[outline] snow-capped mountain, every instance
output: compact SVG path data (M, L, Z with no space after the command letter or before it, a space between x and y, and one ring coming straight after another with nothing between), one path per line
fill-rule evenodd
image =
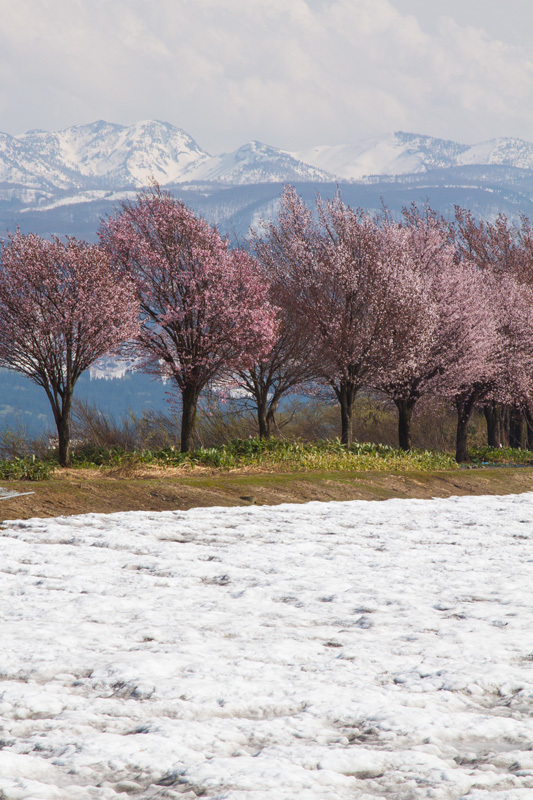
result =
M125 126L99 121L88 125L71 127L59 132L32 131L16 136L0 134L0 180L3 184L2 200L9 186L17 186L36 198L49 197L59 192L117 188L130 186L139 187L147 184L152 177L164 184L181 180L183 173L193 165L197 166L210 158L186 132L167 123L148 121Z
M153 178L226 233L246 236L250 226L271 217L284 183L295 183L305 200L313 204L317 187L324 197L333 195L338 184L348 204L379 210L383 201L394 212L413 202L429 201L438 212L452 215L455 203L471 209L476 215L489 219L501 212L516 220L524 213L533 218L533 144L519 139L504 138L471 145L406 132L346 145L318 146L292 153L254 140L230 153L211 155L201 148L188 133L166 122L146 121L127 126L100 121L55 132L31 131L15 136L0 133L0 238L17 227L47 236L71 234L94 240L101 219L114 211L122 200L134 198L137 190Z
M427 136L398 132L392 135L347 145L317 146L302 151L290 152L255 141L247 143L233 152L212 156L200 147L187 132L168 123L157 121L145 121L127 126L98 121L55 132L35 130L15 136L0 133L0 201L47 208L109 197L109 193L139 189L153 178L163 185L205 182L222 186L239 186L270 183L345 182L363 181L373 176L402 176L473 165L508 166L524 170L533 170L533 144L517 139L498 139L475 145L466 145Z
M71 200L77 194L80 202L95 198L90 193L142 187L153 178L163 185L202 180L228 185L295 181L324 181L332 178L317 167L304 164L286 152L257 142L251 142L228 154L210 156L183 130L164 122L146 121L126 126L99 121L86 125L76 126L55 132L36 130L15 136L0 133L0 200L43 205L48 206Z
M305 163L288 153L255 140L244 145L231 153L217 156L192 167L186 175L191 180L217 181L225 184L238 185L253 183L273 182L278 183L308 181L320 182L331 180L332 176L328 172Z
M392 135L370 140L364 140L354 144L312 147L305 150L290 153L293 157L326 171L343 181L358 181L370 176L386 176L415 174L431 170L470 165L491 165L510 166L522 169L533 169L533 143L511 138L501 138L474 145L466 145L447 140L403 132L397 132Z
M191 166L209 159L209 157L186 132L167 123L155 121L143 121L130 126L125 126L99 121L88 125L72 127L59 132L31 131L17 137L17 141L28 149L31 157L35 155L49 164L73 186L99 185L103 182L106 187L131 185L144 186L152 177L163 183L180 180L183 173Z

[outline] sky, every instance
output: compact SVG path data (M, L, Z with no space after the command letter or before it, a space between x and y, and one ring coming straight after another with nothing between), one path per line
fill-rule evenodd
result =
M185 129L203 148L214 154L230 151L253 139L292 151L319 144L351 143L401 130L472 143L504 135L533 140L533 4L528 0L343 0L16 0L0 0L0 131L15 134L34 129L56 130L101 119L126 125L144 119L159 119Z

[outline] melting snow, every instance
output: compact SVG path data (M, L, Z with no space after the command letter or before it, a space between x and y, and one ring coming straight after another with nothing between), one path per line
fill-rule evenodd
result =
M237 800L421 800L527 800L533 797L533 650L533 493L519 496L336 503L85 516L7 522L1 532L0 795L4 800L110 800L117 797Z

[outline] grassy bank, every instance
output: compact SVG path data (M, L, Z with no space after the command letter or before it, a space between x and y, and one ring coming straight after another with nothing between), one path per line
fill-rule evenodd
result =
M0 479L12 488L25 492L33 489L33 494L0 502L0 519L55 516L94 512L185 509L199 506L269 504L335 500L444 497L456 494L506 494L533 490L533 453L519 450L482 448L471 451L472 461L460 468L450 455L419 450L408 453L382 445L355 444L347 450L336 440L312 444L274 440L263 442L256 439L234 440L222 447L203 449L184 456L174 449L128 452L113 448L78 447L73 454L73 466L68 469L58 468L53 451L42 458L14 459L0 463Z
M533 467L436 470L401 470L265 472L252 468L225 470L202 467L188 471L171 467L120 467L99 469L79 468L54 471L48 479L31 484L19 480L8 485L23 492L34 490L33 494L0 502L0 519L59 516L93 512L106 513L122 511L158 511L213 506L242 506L316 501L385 500L391 498L426 498L473 494L505 494L533 491Z
M204 468L225 471L251 469L266 472L315 472L414 471L455 470L460 469L450 453L417 449L407 452L385 445L362 443L355 443L346 449L338 440L327 440L313 443L272 439L266 441L255 438L233 440L218 447L202 448L184 455L174 448L155 450L148 449L128 451L115 447L109 448L91 445L75 448L72 454L72 468L99 470L167 468L181 471L184 475ZM52 473L59 469L56 452L50 451L39 457L14 458L0 461L0 480L17 480L40 481L49 479ZM465 466L482 467L489 465L533 464L533 452L519 449L478 447L470 450L470 459Z
M312 472L416 470L456 469L457 465L449 454L415 449L409 453L384 445L356 443L349 448L343 447L337 439L312 443L271 439L266 441L255 438L235 439L219 447L203 448L184 455L174 448L127 451L116 448L97 447L88 445L74 449L72 455L72 468L87 469L164 467L178 469L185 473L201 468L209 468L223 471L254 468L264 471L287 472ZM0 462L0 480L46 480L58 466L56 454L52 451L40 458L17 458Z

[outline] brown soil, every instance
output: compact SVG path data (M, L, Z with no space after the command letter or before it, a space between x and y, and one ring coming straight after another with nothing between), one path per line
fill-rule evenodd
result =
M0 520L20 518L59 516L95 512L107 513L134 510L169 510L196 507L291 503L355 499L382 500L393 498L426 498L456 495L506 494L533 491L533 467L521 468L494 468L470 470L431 472L291 473L261 473L245 471L224 472L198 469L187 473L177 470L146 469L142 470L58 470L49 480L37 483L9 482L4 486L23 492L34 491L32 494L0 502Z

